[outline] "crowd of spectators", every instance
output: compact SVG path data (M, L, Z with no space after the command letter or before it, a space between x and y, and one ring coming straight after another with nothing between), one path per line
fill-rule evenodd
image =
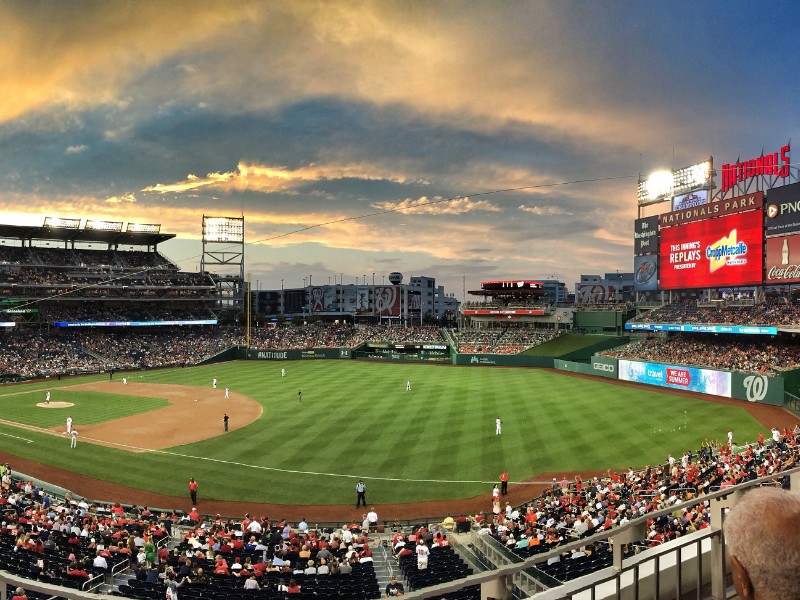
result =
M126 509L117 503L91 504L81 499L55 498L29 481L13 479L9 464L1 465L0 510L4 518L0 531L0 567L35 580L79 589L111 572L129 569L130 579L117 590L122 596L143 597L139 592L164 591L172 582L205 597L224 598L248 590L264 590L265 595L305 591L319 597L379 597L369 525L355 522L324 530L311 528L305 520L295 523L247 514L239 520L201 514L195 509L185 515L134 506ZM524 559L667 509L668 514L647 520L646 537L622 548L628 556L710 526L709 505L703 495L762 477L773 477L781 484L780 473L797 466L799 427L792 431L774 429L768 437L744 446L706 441L699 450L667 457L663 464L587 478L553 478L551 487L525 504L466 517L444 519L442 524L395 531L388 548L412 590L464 577L471 572L450 546L449 535L455 526L472 524L481 535L489 535ZM611 564L611 548L602 542L565 552L536 567L543 582L551 585Z
M616 358L742 371L774 375L783 370L797 368L800 364L800 347L791 340L775 339L769 341L745 339L732 340L711 335L694 335L673 334L668 337L650 338L633 342L620 348L600 352L604 355Z
M49 333L27 330L11 331L0 337L0 374L15 375L26 378L41 377L52 377L62 374L105 371L112 369L133 369L197 364L233 346L242 345L244 341L242 330L237 328L187 328L177 330L139 332L132 330L95 330L68 330Z
M180 306L166 306L154 304L148 305L110 305L106 303L83 302L81 303L61 303L49 306L43 310L48 323L63 322L116 322L139 321L149 322L163 320L167 321L213 319L214 315L209 308L202 305Z
M163 513L156 515L145 507L125 509L118 503L101 505L91 504L82 499L74 499L68 494L63 499L52 496L29 481L20 481L11 477L11 467L6 463L0 467L3 474L3 486L0 492L0 506L3 521L0 527L0 568L31 579L72 588L85 589L92 582L102 582L108 574L148 560L156 561L157 557L165 554L165 542L169 539L175 515Z
M646 538L625 548L631 554L710 526L709 501L698 500L699 496L758 478L776 475L798 465L798 429L781 431L774 428L766 444L763 435L757 443L743 447L706 441L696 452L685 452L679 457L668 456L664 464L618 473L608 471L607 475L584 480L580 477L553 479L550 489L521 507L506 505L505 510L495 508L493 513L482 513L469 518L480 532L492 536L523 558L549 551L561 545L623 525L633 520L663 509L673 509L669 515L648 520ZM546 576L560 581L585 574L589 565L594 569L611 563L611 547L587 545L576 551L563 553L538 567Z
M495 328L489 329L470 330L466 329L458 330L451 330L451 336L456 341L459 353L476 353L515 354L553 339L562 333L557 330L544 330L529 328Z
M634 322L652 323L703 324L730 325L793 326L800 326L800 303L794 298L767 296L759 302L749 305L734 301L704 302L699 303L694 299L665 305L651 311L645 312L635 318Z
M43 266L88 268L95 267L126 269L157 269L178 270L175 265L158 252L80 248L65 248L38 246L25 247L5 245L0 245L0 264L4 264L39 267Z
M287 324L270 326L255 330L251 335L251 346L259 350L276 349L343 348L355 348L365 343L434 343L443 344L444 340L440 328L436 326L409 327L374 324L356 324L317 322L303 325Z

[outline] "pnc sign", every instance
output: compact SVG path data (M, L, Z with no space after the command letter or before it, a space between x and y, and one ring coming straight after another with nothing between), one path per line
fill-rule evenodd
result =
M780 147L780 151L769 154L763 154L759 157L730 164L723 164L722 169L722 176L721 193L725 193L736 185L749 179L760 176L774 176L785 178L790 175L790 144Z

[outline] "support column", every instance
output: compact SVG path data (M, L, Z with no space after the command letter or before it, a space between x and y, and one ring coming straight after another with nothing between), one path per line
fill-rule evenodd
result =
M511 575L505 575L481 584L481 600L510 600L512 596L511 593Z

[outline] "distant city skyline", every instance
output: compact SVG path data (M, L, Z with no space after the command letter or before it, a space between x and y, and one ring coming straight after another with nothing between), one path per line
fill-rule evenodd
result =
M459 4L440 2L172 2L168 3L40 2L5 2L0 41L4 93L0 103L0 223L40 225L46 215L160 224L177 238L162 245L163 254L188 271L200 268L202 215L245 216L247 271L265 289L302 286L304 276L327 285L328 278L387 277L390 272L430 276L457 296L491 279L561 279L571 291L580 274L632 271L637 177L656 169L686 166L714 156L715 167L780 148L798 131L798 81L788 76L800 63L799 8L790 3L771 3L769 11L747 2L589 3L572 0Z

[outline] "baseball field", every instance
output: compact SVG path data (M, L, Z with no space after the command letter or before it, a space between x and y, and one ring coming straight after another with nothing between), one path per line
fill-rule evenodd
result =
M728 427L734 429L736 442L753 441L766 426L751 414L751 403L709 401L705 398L540 369L459 367L415 364L383 364L335 360L280 362L245 361L169 370L132 372L109 379L108 374L0 387L0 452L59 470L76 474L71 489L89 496L91 491L77 489L90 479L179 500L182 509L187 500L186 483L191 476L200 482L200 500L302 506L353 505L358 477L366 481L368 502L379 505L457 500L486 496L502 470L508 470L515 496L530 497L534 485L566 473L587 473L663 462L667 455L698 448L705 439L723 440ZM65 426L68 415L78 431L77 448L71 449ZM502 435L495 435L495 419L502 419ZM229 431L223 431L223 415L229 415Z

